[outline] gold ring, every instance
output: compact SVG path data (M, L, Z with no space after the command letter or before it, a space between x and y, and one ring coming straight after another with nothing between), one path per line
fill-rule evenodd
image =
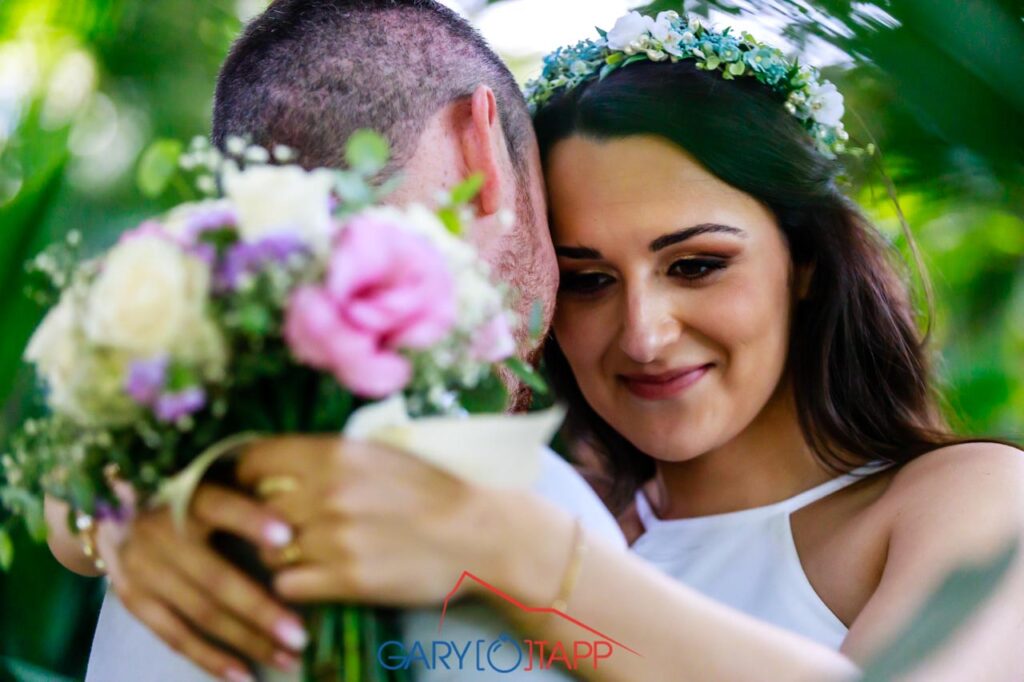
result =
M298 563L302 558L302 551L297 542L294 541L281 549L279 557L280 562L285 565L290 565Z
M260 480L257 484L256 489L256 493L258 497L265 499L277 494L290 493L299 489L299 480L292 476L279 475L281 476L269 476Z

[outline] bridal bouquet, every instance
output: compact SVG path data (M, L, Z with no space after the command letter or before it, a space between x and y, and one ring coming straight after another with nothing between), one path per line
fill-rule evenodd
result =
M524 417L488 417L474 429L474 412L502 412L506 396L498 371L504 366L538 388L538 379L515 357L517 325L508 288L492 281L488 267L464 238L473 218L467 206L480 184L475 178L444 194L438 206L385 207L380 201L389 189L369 182L388 162L387 144L372 132L359 132L348 142L347 171L308 170L286 163L289 149L264 150L234 139L225 155L199 142L180 160L206 195L127 232L104 254L83 260L77 235L37 257L32 266L43 282L34 295L50 308L25 352L43 384L48 415L25 422L1 460L7 483L0 488L0 499L32 528L42 529L42 497L47 494L68 502L76 516L125 517L133 512L114 490L128 484L140 506L170 503L180 516L206 467L227 450L261 434L349 431L365 439L403 429L402 444L460 473L459 449L464 460L495 455L493 439L481 449L481 434L492 433L496 419L511 423ZM387 621L382 612L337 604L316 609L311 626L314 640L305 657L307 679L365 674L397 675L372 664ZM558 418L531 427L538 445L551 433ZM502 468L529 472L520 439L516 461ZM417 425L429 426L429 437L416 435ZM497 470L476 462L477 472Z

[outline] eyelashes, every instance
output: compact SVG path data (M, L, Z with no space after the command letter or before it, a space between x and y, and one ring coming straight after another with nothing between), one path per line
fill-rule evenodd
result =
M700 284L724 270L728 267L728 259L717 257L691 257L675 260L666 271L667 276L688 285ZM559 289L560 293L583 297L596 296L614 284L617 280L613 275L599 271L562 271Z
M614 278L604 273L598 272L562 272L559 289L560 293L566 293L585 296L596 294L614 282Z
M716 272L724 269L728 266L724 259L716 258L701 257L699 258L688 258L677 260L669 267L669 276L678 276L690 281L698 281L710 276Z

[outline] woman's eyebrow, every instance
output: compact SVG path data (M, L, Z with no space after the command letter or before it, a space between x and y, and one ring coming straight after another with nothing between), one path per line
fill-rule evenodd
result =
M711 233L726 233L746 238L746 232L736 227L713 223L705 223L677 231L657 238L650 243L649 248L651 252L656 252L700 235Z
M712 233L726 233L745 238L748 234L739 228L715 223L706 223L677 231L657 238L649 246L650 251L657 252L671 246L703 234ZM603 258L601 252L589 247L567 246L561 246L555 245L556 255L569 259L586 260L597 260Z

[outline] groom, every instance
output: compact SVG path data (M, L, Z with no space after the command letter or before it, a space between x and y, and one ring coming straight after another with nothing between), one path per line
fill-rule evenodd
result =
M213 141L222 148L234 134L266 147L282 144L297 150L299 163L309 167L342 166L346 139L356 130L370 127L388 136L394 159L387 173L401 172L404 181L392 201L430 201L436 189L450 187L473 173L482 173L485 180L475 205L480 217L475 244L499 276L522 292L520 312L526 315L535 300L543 303L545 325L550 321L558 275L546 222L545 198L537 146L526 105L510 72L469 24L453 12L431 0L278 0L248 26L223 65L217 86L213 126ZM284 664L292 662L303 637L278 601L224 566L205 541L213 529L229 530L269 547L286 543L285 531L254 502L229 491L207 487L197 494L191 521L198 530L190 539L170 534L165 514L135 520L126 541L110 553L112 592L103 605L87 681L203 679L196 665L221 678L247 679L213 641L227 641L254 658L276 657ZM622 543L618 528L604 506L574 470L550 452L545 452L543 474L534 491L581 518L588 530ZM166 647L140 626L140 621L171 648ZM384 451L380 456L405 457Z

